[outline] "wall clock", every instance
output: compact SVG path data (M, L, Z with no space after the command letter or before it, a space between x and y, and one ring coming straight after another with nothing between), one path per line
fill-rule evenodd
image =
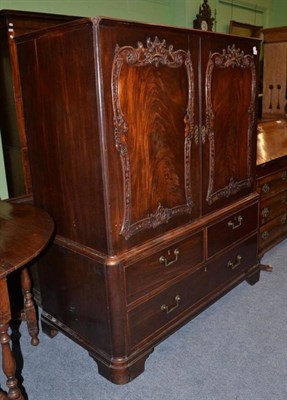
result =
M198 29L206 31L212 31L212 30L214 19L211 15L211 10L209 5L208 4L208 0L204 0L202 6L201 4L199 8L199 12L196 16L196 18L193 22L193 28Z

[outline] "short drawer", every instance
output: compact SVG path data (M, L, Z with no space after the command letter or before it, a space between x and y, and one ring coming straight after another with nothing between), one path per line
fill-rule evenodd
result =
M260 253L270 248L281 240L286 237L287 231L287 213L285 212L272 220L260 227L259 250Z
M235 213L229 216L217 223L208 227L207 233L208 243L208 257L210 257L238 240L242 239L243 237L257 229L258 219L258 201L250 206Z
M277 193L286 189L287 189L287 170L285 169L280 171L262 178L258 179L257 184L257 192L260 193L262 199L267 197L272 196Z
M274 196L266 199L261 202L260 213L260 225L264 224L287 211L287 191L283 191L278 193Z
M203 262L204 253L203 248L203 232L201 231L196 234L171 246L167 247L160 251L134 264L125 267L126 288L128 304L143 295L176 277Z
M192 312L192 307L196 307L201 301L203 306L208 303L212 298L216 297L216 292L225 288L223 287L235 279L241 279L243 273L257 263L257 234L211 262L199 268L190 275L157 295L153 296L148 300L128 312L128 319L130 331L130 343L132 348L153 334L160 334L162 330L168 330L168 324L170 324L183 313L188 311Z

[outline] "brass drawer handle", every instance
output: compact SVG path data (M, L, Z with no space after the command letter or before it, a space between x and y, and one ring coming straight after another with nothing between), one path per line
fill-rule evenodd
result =
M262 190L264 193L268 193L270 190L270 186L268 184L264 184L262 188Z
M262 239L264 240L268 239L269 235L269 232L268 231L264 231L261 236Z
M228 227L233 229L234 230L240 227L242 223L243 219L243 218L240 214L237 218L237 223L238 221L237 225L236 222L230 221L232 220L228 221ZM236 220L236 217L233 219Z
M280 202L283 204L285 204L287 200L287 195L285 194L283 195L281 195L280 198Z
M173 304L169 306L165 304L161 305L161 310L166 312L166 314L169 314L170 313L179 307L179 303L181 299L179 295L176 295L174 298L175 304Z
M261 214L263 218L264 217L265 218L269 216L270 212L270 210L266 207L262 210Z
M164 264L165 266L166 267L167 267L178 261L179 251L180 250L176 249L175 248L174 253L175 258L169 261L165 256L161 256L159 259L159 262Z
M242 258L242 257L239 253L236 258L236 263L231 262L233 261L228 261L227 267L232 270L233 270L239 266L240 266Z
M281 174L281 178L284 182L287 178L287 171L283 171L282 176Z

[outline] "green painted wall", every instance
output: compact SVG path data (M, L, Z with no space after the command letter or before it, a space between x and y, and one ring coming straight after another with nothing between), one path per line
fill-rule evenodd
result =
M273 0L273 6L271 12L271 26L286 26L287 24L287 1L285 0Z
M193 21L203 0L0 0L0 9L11 9L83 16L107 16L124 19L134 20L159 24L173 25L185 27L192 27ZM216 19L214 30L218 32L228 32L230 19L232 19L238 22L243 22L266 27L287 25L287 0L209 0L209 4ZM3 159L2 148L0 145L0 197L7 198L7 191Z
M2 148L2 146L0 146L0 199L6 199L8 196L6 181L6 178L4 164ZM0 141L1 139L1 133L0 135Z
M192 22L198 11L199 6L203 0L60 0L0 0L0 9L13 9L84 16L106 16L162 24L174 25L186 27L192 27ZM208 0L214 16L216 13L216 31L221 32L227 32L230 19L257 25L272 26L287 25L287 0Z

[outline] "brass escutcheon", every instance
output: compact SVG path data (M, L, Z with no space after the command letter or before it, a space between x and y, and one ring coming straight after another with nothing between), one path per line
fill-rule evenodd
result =
M261 236L262 239L264 240L268 239L269 235L269 232L268 231L264 231Z
M266 207L262 210L261 215L263 216L261 217L267 218L270 213L269 209Z
M262 190L264 193L268 193L270 190L270 186L268 184L264 184L262 188Z

